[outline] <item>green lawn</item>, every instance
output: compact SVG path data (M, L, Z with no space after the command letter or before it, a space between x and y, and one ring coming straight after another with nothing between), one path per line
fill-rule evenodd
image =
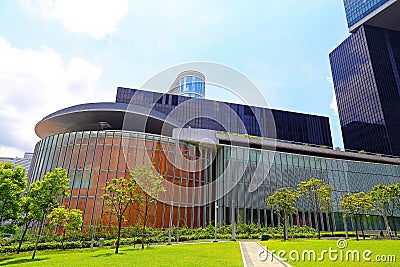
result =
M280 240L272 240L260 242L263 246L265 246L270 250L274 250L276 251L283 250L287 253L283 258L287 258L289 263L294 266L374 266L400 266L400 240L362 240L358 241L354 240L347 240L347 247L342 250L338 248L336 240L326 240L304 239L297 239L284 242ZM334 259L336 254L339 259L331 261L328 253L324 254L324 261L309 261L306 253L305 255L305 261L302 260L302 254L304 250L314 250L316 253L316 259L320 258L322 250L329 250L330 247L333 250L338 250L337 254L332 251L332 258ZM393 255L396 257L396 262L378 262L375 257L379 255L382 259L381 255ZM360 262L353 260L353 256L346 252L350 250L358 250L360 254ZM362 255L365 250L369 250L372 252L370 255L366 254L372 260L369 262L364 260ZM296 250L299 254L299 260L290 260L290 252L293 259L297 257L296 252L291 252L292 250ZM350 260L346 261L346 253L349 259ZM340 259L340 253L342 253L342 260Z
M223 242L213 243L205 243L167 246L153 246L143 250L137 247L129 246L125 246L120 249L120 254L114 254L114 249L107 248L90 250L91 249L82 249L62 251L38 251L35 260L31 261L31 252L27 252L20 255L4 256L0 257L0 266L84 266L243 266L242 261L241 254L238 242Z
M19 255L4 256L0 257L0 266L121 266L236 266L243 266L239 245L239 242L220 242L216 243L210 242L208 243L186 244L167 246L154 246L142 250L138 247L129 246L125 246L120 249L120 254L116 255L113 248L96 249L92 250L88 249L81 249L62 251L58 250L50 251L38 251L35 261L31 261L31 252L27 252ZM284 250L288 253L282 257L288 258L288 262L294 266L400 266L400 240L368 240L362 241L348 240L347 248L340 250L337 246L336 240L297 239L284 242L280 240L271 240L260 243L269 249L277 251ZM333 250L343 251L343 260L330 261L328 254L325 254L324 261L316 261L302 260L301 255L304 250L315 250L317 260L323 250L329 250L330 247ZM385 263L374 261L376 255L395 255L396 262ZM360 261L346 261L346 252L349 250L358 250L360 253ZM289 252L293 250L299 251L300 261L294 261L289 258ZM369 250L373 253L369 256L372 262L367 262L362 258L362 254L365 250ZM292 254L293 258L297 254Z

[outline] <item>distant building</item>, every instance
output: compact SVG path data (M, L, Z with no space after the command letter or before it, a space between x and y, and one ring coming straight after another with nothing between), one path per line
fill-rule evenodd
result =
M0 162L10 162L14 165L20 165L25 169L27 174L29 171L30 166L33 154L34 153L29 153L27 152L25 153L23 158L14 157L16 158L4 157L0 157Z
M189 97L198 98L205 98L205 76L200 72L191 70L189 71L185 71L180 73L172 84L170 88L167 93Z

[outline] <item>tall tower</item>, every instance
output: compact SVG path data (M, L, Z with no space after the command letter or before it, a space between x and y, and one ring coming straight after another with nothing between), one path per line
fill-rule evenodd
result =
M345 148L392 155L400 155L400 24L400 0L344 0L347 20L351 35L336 48L329 55L344 144Z
M188 70L180 73L172 84L170 88L167 93L179 95L196 98L205 98L205 76L200 72L192 70Z

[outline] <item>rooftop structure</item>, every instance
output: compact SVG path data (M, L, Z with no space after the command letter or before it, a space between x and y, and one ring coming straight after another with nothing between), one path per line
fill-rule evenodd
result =
M190 71L185 71L180 73L172 84L170 88L167 93L171 94L180 95L188 97L199 98L205 98L205 76L200 72L192 70L188 70Z

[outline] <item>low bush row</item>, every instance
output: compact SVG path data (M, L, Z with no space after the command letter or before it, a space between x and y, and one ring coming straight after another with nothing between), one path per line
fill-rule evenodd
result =
M64 248L68 249L83 248L90 248L92 236L95 240L94 245L96 248L99 244L99 239L104 238L104 246L110 246L114 244L116 239L116 232L114 227L107 227L98 231L90 233L87 231L83 231L79 235L67 236L64 240ZM214 226L210 224L204 228L171 227L171 240L172 242L214 239ZM267 234L272 238L283 238L283 227L263 227L259 225L252 224L248 225L244 224L236 224L236 239L258 239L261 234ZM121 240L121 245L131 245L141 243L141 233L138 226L124 228ZM147 228L145 243L165 243L168 241L169 229L163 229ZM61 237L53 234L48 234L40 238L37 250L58 249L62 249ZM290 238L310 238L316 236L316 230L307 226L293 226L288 229ZM0 243L0 253L13 253L17 251L19 238L18 234L15 238ZM217 228L217 239L232 239L232 225L225 225ZM32 235L28 235L20 250L22 251L30 251L34 249L34 239ZM334 237L344 237L346 232L334 232ZM329 232L322 232L321 237L329 237L333 235ZM355 232L349 232L348 236L355 237Z

